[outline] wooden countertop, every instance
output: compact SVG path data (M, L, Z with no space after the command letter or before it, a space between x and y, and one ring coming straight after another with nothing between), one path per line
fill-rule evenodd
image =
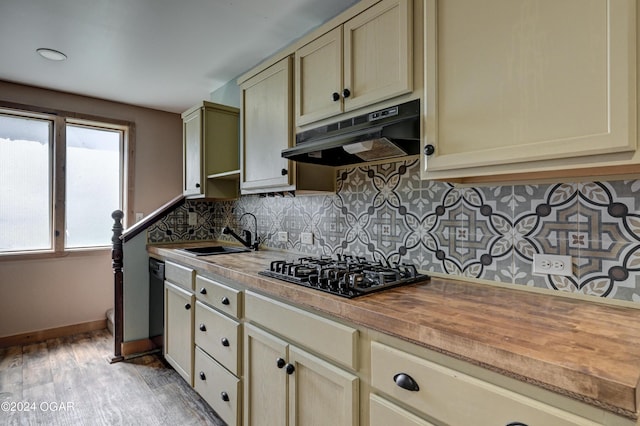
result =
M272 260L297 257L280 251L263 251L238 254L196 257L177 250L173 247L149 246L149 253L225 277L251 288L343 319L485 367L509 376L567 395L636 420L638 412L638 385L640 377L640 309L612 306L588 301L434 277L430 281L396 288L353 299L347 299L259 275Z

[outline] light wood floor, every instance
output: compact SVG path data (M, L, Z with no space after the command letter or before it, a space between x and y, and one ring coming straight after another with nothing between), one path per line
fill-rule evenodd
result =
M51 339L46 342L0 349L0 425L225 425L214 412L176 372L163 361L161 355L149 355L110 365L106 359L113 349L112 336L105 330L61 338Z

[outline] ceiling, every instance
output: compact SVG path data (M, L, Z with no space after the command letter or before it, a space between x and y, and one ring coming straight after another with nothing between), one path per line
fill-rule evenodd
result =
M48 0L0 0L0 80L15 82L179 113L200 101L210 99L210 93L235 78L291 42L354 4L357 0ZM36 49L45 47L66 53L68 59L59 63L47 60L36 54Z

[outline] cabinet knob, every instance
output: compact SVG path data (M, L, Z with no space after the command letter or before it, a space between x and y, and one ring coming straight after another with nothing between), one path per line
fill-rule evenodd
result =
M416 381L410 376L404 373L399 373L394 376L393 379L396 384L397 385L402 388L411 391L419 391L419 387Z
M284 168L281 171L282 176L286 176L288 174L288 170Z
M286 361L282 358L277 358L276 363L277 367L280 369L281 369L286 365Z
M229 397L227 393L223 391L222 393L221 391L221 399L226 402L230 401L229 400Z
M430 144L426 144L424 148L424 155L429 156L430 156L435 153L435 149L434 145Z
M222 297L221 302L224 305L228 305L230 304L230 300L225 296L226 297Z
M185 309L187 310L191 309L191 304L188 303L184 305Z
M344 98L348 98L351 94L350 90L346 88L345 88L342 93L342 94Z
M196 188L200 188L200 184L198 183L196 183L195 186Z
M206 380L206 376L204 372L201 371L199 374L200 379L202 380Z
M230 344L229 340L227 338L223 337L222 339L221 337L221 344L226 347L228 347Z
M206 328L205 324L201 323L199 326L200 331L204 331L202 332L206 331Z
M294 373L295 372L295 368L293 364L286 364L285 370L288 375L290 375Z
M334 100L334 102L339 100L340 98L340 94L336 92L333 92L331 98L333 102Z
M204 295L208 294L207 293L206 287L205 289L204 287L200 289L200 294Z

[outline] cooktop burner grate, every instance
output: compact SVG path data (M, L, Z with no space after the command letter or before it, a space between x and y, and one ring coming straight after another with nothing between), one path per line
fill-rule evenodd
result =
M346 255L338 255L336 259L328 257L302 257L294 261L279 260L271 262L269 269L259 272L259 274L348 298L352 298L386 289L421 281L428 280L429 276L419 273L414 265L405 263L390 265L368 260L362 257Z

